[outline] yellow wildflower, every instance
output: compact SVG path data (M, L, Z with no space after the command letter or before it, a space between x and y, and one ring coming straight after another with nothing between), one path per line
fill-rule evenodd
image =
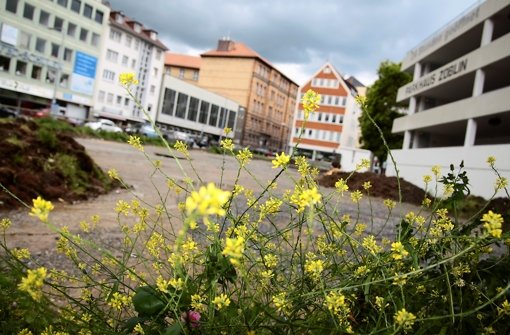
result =
M10 227L12 223L10 219L6 218L2 218L0 221L0 229L1 227L4 231L6 230Z
M363 183L363 187L365 190L369 190L372 186L370 181L365 182Z
M402 308L401 310L397 312L394 316L395 323L396 323L398 327L402 327L405 329L410 329L414 323L416 318L417 317L413 314L409 312L407 312L405 308Z
M185 207L188 214L195 213L201 216L216 215L223 216L227 213L223 208L230 196L230 192L219 189L213 183L209 183L206 187L204 186L200 187L199 191L193 191L190 196L186 200Z
M335 184L336 191L342 194L343 196L343 193L349 190L349 188L346 182L343 178L340 178Z
M287 301L286 292L282 292L275 295L272 297L272 301L276 308L276 310L281 312L286 313L290 310L291 306L289 302Z
M324 261L320 259L314 260L308 259L305 263L305 273L309 274L313 279L318 281L320 278L320 276L324 269Z
M17 335L33 335L33 334L29 329L25 328L24 329L18 332Z
M240 150L236 156L237 160L238 160L240 165L243 167L247 164L248 164L250 160L253 156L252 152L247 148L243 148L245 149Z
M386 207L390 210L391 210L396 207L396 202L390 199L385 199L384 202L383 202Z
M42 297L42 288L45 280L47 276L47 271L45 267L41 267L34 270L28 269L26 277L22 278L21 282L18 286L19 289L28 293L34 300L39 301Z
M139 323L137 323L133 329L133 332L136 334L144 335L145 333L143 328L141 324Z
M301 101L303 106L305 119L306 121L309 117L310 112L313 112L319 108L319 104L321 100L321 96L312 90L310 88L303 96L302 101Z
M496 161L496 158L493 156L489 156L487 159L487 163L492 167L493 167Z
M191 297L191 308L196 311L201 312L205 311L206 309L206 307L204 303L205 302L205 298L204 298L198 294L193 294Z
M189 155L188 149L186 143L183 142L179 140L178 139L174 145L174 149L183 154L186 156L190 156Z
M436 177L436 178L440 176L441 170L441 166L437 165L434 165L431 169L434 174Z
M124 306L128 306L131 302L131 298L118 292L114 292L110 300L109 302L108 300L108 305L115 309L119 310L120 312Z
M273 254L267 254L263 256L264 264L264 265L269 268L275 268L278 263L278 257Z
M503 189L508 186L508 182L507 178L503 177L498 177L496 180L495 185L495 189L498 190Z
M486 223L483 226L491 236L498 238L501 238L503 218L500 214L494 213L491 211L487 212L489 213L484 214L481 220L481 221Z
M290 156L285 154L283 151L281 154L276 154L276 157L273 161L272 159L273 168L277 168L280 167L284 169L286 168L290 161Z
M225 150L232 151L234 150L234 144L232 140L233 139L227 138L222 140L221 140L220 144Z
M136 78L134 73L124 72L126 73L120 73L119 78L119 80L122 86L127 87L131 86L132 85L136 85L139 83L137 79Z
M221 294L220 296L216 296L213 300L212 303L215 304L217 309L220 310L225 307L227 307L229 306L231 301L230 300L225 294Z
M363 158L360 163L356 164L356 171L359 171L363 169L368 169L370 166L370 160Z
M143 152L144 150L140 137L136 136L130 135L128 139L128 144L129 144L136 149Z
M360 190L357 190L351 193L351 200L355 203L360 203L358 202L362 199L363 195Z
M54 207L50 201L47 201L38 196L37 199L33 199L33 206L29 215L38 217L42 222L47 222L49 213L54 209Z
M28 249L24 248L15 248L11 250L11 251L14 257L18 259L18 260L29 259L30 257L30 252Z
M245 246L245 240L242 236L237 238L226 238L226 244L222 254L229 257L231 263L235 265L239 265L239 260L242 259Z
M395 242L391 244L392 258L396 260L400 260L404 258L409 254L407 250L405 249L404 245L400 242Z
M432 181L432 177L429 175L424 175L423 178L424 183L427 184L431 182Z
M324 303L330 312L336 315L340 316L344 315L349 312L349 308L346 302L345 296L342 294L334 291L330 291L326 297Z
M120 179L118 172L116 169L111 169L107 171L108 175L111 179L118 179L116 180Z
M368 235L370 236L365 237L362 242L362 246L366 249L371 253L374 254L378 253L383 249L379 246L378 246L374 236L372 235Z

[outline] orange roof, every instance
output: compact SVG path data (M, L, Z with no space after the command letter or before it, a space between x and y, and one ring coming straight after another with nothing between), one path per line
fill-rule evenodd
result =
M165 65L181 67L187 68L200 69L201 62L201 58L200 57L181 54L179 54L167 52L165 55Z

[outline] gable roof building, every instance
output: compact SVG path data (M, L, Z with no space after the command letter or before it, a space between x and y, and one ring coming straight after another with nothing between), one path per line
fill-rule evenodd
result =
M198 56L194 56L167 52L165 55L165 74L178 78L185 81L196 85L198 82L201 63L201 58Z

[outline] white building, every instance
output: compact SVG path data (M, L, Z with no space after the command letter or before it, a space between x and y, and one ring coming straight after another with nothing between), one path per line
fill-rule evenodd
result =
M340 155L340 163L343 170L350 171L355 169L356 164L360 162L362 158L370 159L371 155L370 151L358 149L359 129L358 117L362 114L359 105L355 102L355 98L358 94L356 89L350 81L344 80L341 75L330 63L326 63L301 87L299 92L301 98L310 88L321 95L321 99L318 110L310 114L301 135L304 118L303 105L299 103L294 114L293 127L289 142L290 152L299 140L298 150L300 154L307 154L314 160L324 159L329 160L336 160L336 156ZM359 83L354 77L351 82Z
M489 198L494 192L494 181L496 177L485 161L490 154L498 159L496 165L503 176L510 178L510 0L487 0L472 7L408 53L402 63L402 69L414 73L413 81L399 89L397 101L409 103L408 115L395 119L392 132L404 134L403 149L393 151L401 177L423 187L422 176L429 173L432 165L442 165L444 174L450 164L458 165L464 161L473 194ZM394 167L388 166L387 175L395 175Z
M95 93L94 116L127 122L131 121L138 122L144 122L146 118L143 113L136 105L133 100L119 82L119 74L126 72L133 72L139 81L138 85L132 86L133 94L147 112L155 119L161 87L162 76L164 71L164 54L167 49L158 39L157 32L144 26L140 23L128 17L119 11L112 11L109 17L108 26L105 35L105 45L101 52L102 61L98 71L98 83Z
M87 118L89 110L93 104L93 92L97 83L96 70L100 63L99 54L102 47L101 37L106 29L110 9L99 0L57 0L53 1L41 0L26 1L22 0L0 0L0 103L20 111L35 110L54 106L53 112L77 121Z
M163 78L163 85L160 100L160 108L156 118L158 125L199 135L205 135L212 139L217 139L224 134L224 128L227 127L234 131L227 136L232 138L236 132L236 128L238 125L237 119L240 114L244 116L244 109L237 102L172 76L165 74Z

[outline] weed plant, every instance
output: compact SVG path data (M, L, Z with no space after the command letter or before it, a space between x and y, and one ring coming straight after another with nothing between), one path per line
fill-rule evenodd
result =
M59 233L56 249L74 264L75 270L47 269L37 264L28 249L7 249L4 233L2 260L4 268L9 269L13 299L31 299L35 311L44 306L53 318L28 319L32 314L9 315L6 322L21 334L61 334L396 334L504 334L510 331L508 233L502 230L503 218L493 211L481 212L482 220L461 220L444 208L463 201L468 189L468 178L461 166L443 177L437 165L424 179L425 187L434 195L433 200L424 197L420 211L403 213L391 239L381 238L380 231L368 231L366 222L345 213L339 200L345 197L359 206L371 187L368 182L364 191L349 192L346 180L338 180L335 193L321 194L315 180L318 172L305 157L280 153L272 161L275 174L258 194L238 183L241 174L257 175L250 170L251 151L244 149L235 152L232 140L226 136L220 142L222 155L233 155L238 163L237 177L233 187L203 183L193 170L182 170L182 179L165 178L168 186L159 203L149 204L140 199L119 202L116 207L119 229L123 236L120 250L96 244L91 237L100 220L97 216L80 223L81 231L72 232L52 225L49 215L54 206L40 197L34 200L30 214ZM296 163L299 174L294 189L280 190L277 181L286 174L291 161ZM302 99L306 119L318 108L319 96L310 90ZM488 163L495 173L495 192L503 192L508 198L507 181L497 173L495 158L489 156ZM191 158L186 145L179 141L172 146L163 141L167 149L180 166L176 153ZM127 142L146 156L141 138L130 136ZM137 83L132 74L123 74L120 80L128 90ZM178 210L169 209L164 200L172 194L179 200ZM388 220L397 203L386 199ZM5 234L12 222L3 218L0 228ZM150 174L164 174L158 163L150 161L155 170ZM116 170L110 170L109 177L124 182ZM434 180L445 188L441 191L429 187ZM358 170L368 166L368 160L358 163ZM9 302L2 296L2 312Z

